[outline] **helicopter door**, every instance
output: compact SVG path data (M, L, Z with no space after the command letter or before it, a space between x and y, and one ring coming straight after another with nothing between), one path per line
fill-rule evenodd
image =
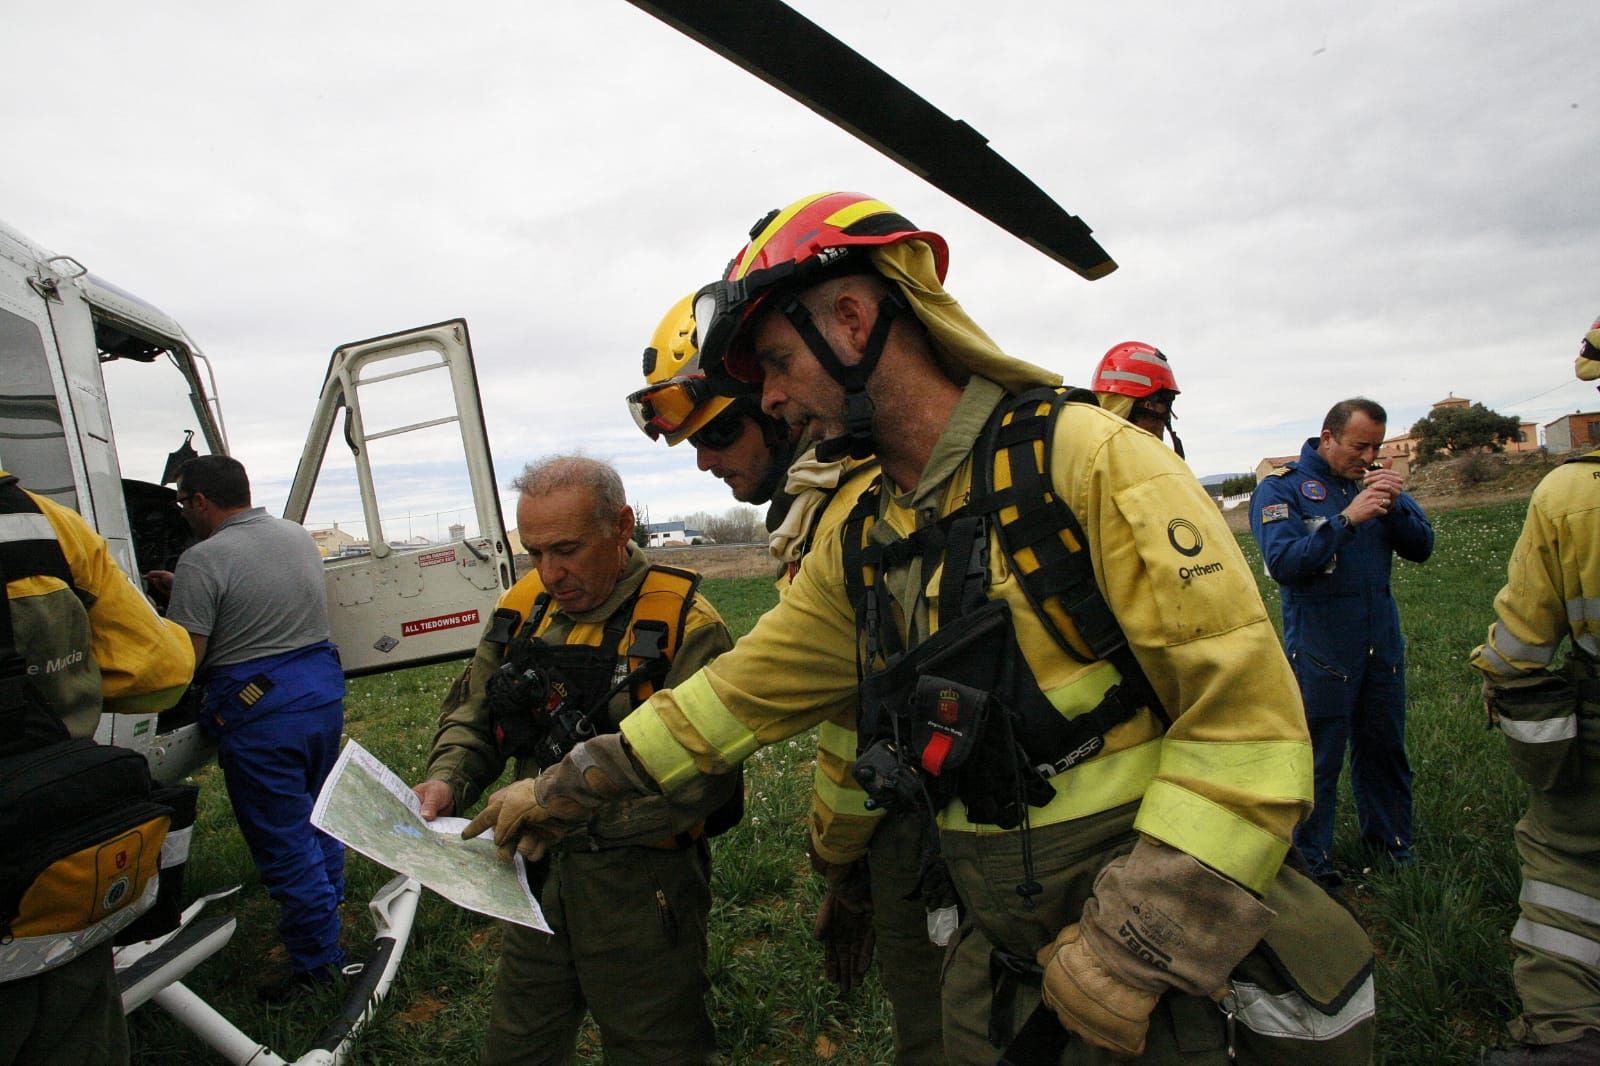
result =
M285 508L284 517L304 525L319 478L327 507L360 509L339 519L308 524L324 555L332 631L348 676L356 676L472 655L498 599L512 583L512 557L506 538L465 320L458 319L337 347L333 353L312 426ZM347 456L328 456L328 446L342 414Z

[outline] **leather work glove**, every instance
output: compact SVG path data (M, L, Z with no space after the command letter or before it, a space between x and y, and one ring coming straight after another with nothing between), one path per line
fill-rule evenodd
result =
M1040 949L1036 958L1043 968L1042 999L1056 1014L1061 1025L1091 1044L1128 1059L1144 1053L1150 1015L1159 1000L1159 992L1128 984L1109 969L1083 938L1078 922L1064 928L1054 942Z
M875 948L875 932L868 863L866 857L847 863L831 863L817 855L814 848L809 848L813 867L827 880L827 890L813 927L813 937L823 945L826 977L845 994L862 985L870 966Z
M520 852L527 862L538 862L556 842L585 828L597 810L615 800L653 794L646 777L635 765L620 734L607 734L576 745L562 761L544 770L537 778L520 780L494 794L490 802L461 833L463 838L472 839L492 827L501 860L510 863L512 851Z

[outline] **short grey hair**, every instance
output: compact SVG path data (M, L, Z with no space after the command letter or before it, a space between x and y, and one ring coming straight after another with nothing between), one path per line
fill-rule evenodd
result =
M610 463L579 454L557 454L530 462L512 482L512 487L522 494L538 497L560 489L576 486L589 489L595 501L597 523L615 532L621 510L627 505L625 490L620 475Z

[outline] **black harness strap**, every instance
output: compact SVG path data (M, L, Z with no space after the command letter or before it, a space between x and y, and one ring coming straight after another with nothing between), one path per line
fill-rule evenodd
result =
M1086 535L1073 510L1054 494L1050 463L1055 419L1066 402L1092 402L1093 394L1078 390L1035 389L1013 400L989 429L987 443L974 461L972 497L967 507L997 513L999 542L1042 624L1065 654L1080 662L1103 660L1113 663L1123 680L1112 692L1130 717L1140 706L1146 706L1166 724L1171 723L1096 583ZM1001 453L1006 456L1012 485L1006 490L992 488ZM1030 550L1035 565L1026 567L1019 553ZM1018 513L1008 522L1003 519L1004 508L1015 507ZM1063 614L1077 642L1060 625Z

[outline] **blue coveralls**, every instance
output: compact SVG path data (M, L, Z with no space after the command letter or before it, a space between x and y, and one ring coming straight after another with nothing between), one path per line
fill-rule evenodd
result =
M1264 478L1250 500L1251 529L1270 575L1281 587L1285 646L1300 685L1313 746L1315 774L1315 807L1294 838L1314 874L1332 873L1331 852L1338 783L1347 744L1351 753L1352 784L1363 843L1403 863L1412 857L1412 774L1404 748L1405 703L1404 642L1389 584L1393 552L1413 562L1425 562L1433 548L1433 530L1427 518L1410 496L1402 494L1387 515L1344 529L1336 517L1360 492L1361 484L1335 476L1317 451L1318 438L1307 440L1297 462Z
M343 897L344 846L308 824L315 800L338 755L343 722L344 675L334 644L323 641L286 653L208 669L200 724L218 743L218 763L223 772L237 822L255 860L262 883L280 906L279 932L296 973L343 965L338 907Z

